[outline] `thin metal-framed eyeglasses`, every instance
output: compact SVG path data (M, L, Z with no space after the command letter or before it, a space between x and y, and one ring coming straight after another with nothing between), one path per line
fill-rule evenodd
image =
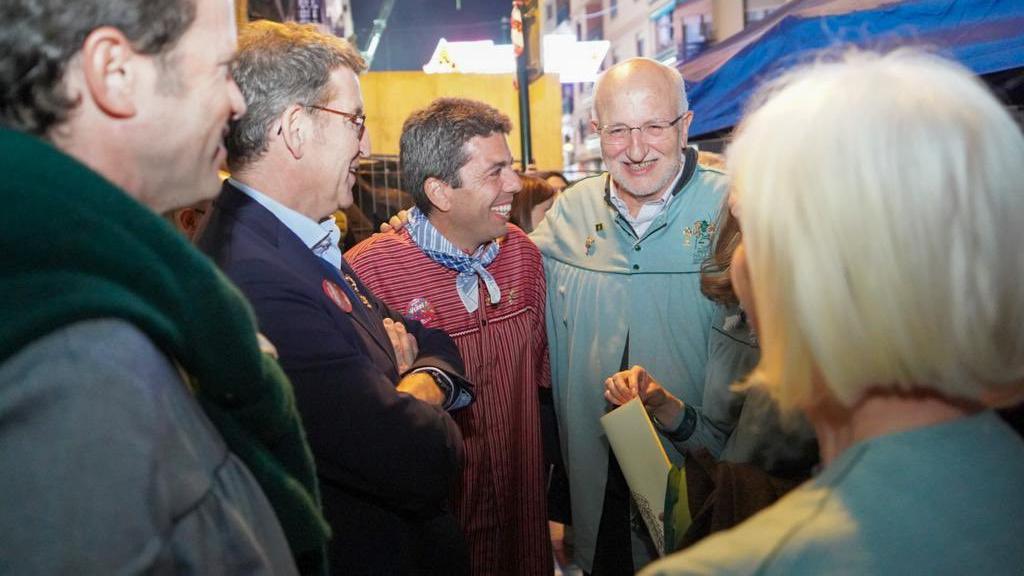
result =
M335 114L343 117L352 123L357 129L357 135L360 140L364 133L366 126L365 127L366 115L364 114L354 114L318 105L306 104L306 107L324 111L326 112Z
M364 134L366 126L365 124L366 118L366 114L354 114L318 105L308 104L302 104L302 106L323 111L341 116L347 120L357 128L357 137L360 141ZM279 127L277 134L281 135L282 127Z
M686 114L684 112L671 121L656 121L648 122L640 126L630 126L623 124L614 124L602 126L597 129L604 140L610 143L617 144L623 143L629 140L633 130L638 130L644 140L649 142L659 139L664 136L667 130L677 124Z

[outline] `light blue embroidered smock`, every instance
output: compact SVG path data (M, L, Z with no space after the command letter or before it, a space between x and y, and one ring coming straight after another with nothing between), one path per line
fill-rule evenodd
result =
M696 153L689 152L680 191L640 238L606 198L608 174L581 181L560 195L531 237L543 253L547 285L547 325L551 360L553 395L560 428L560 438L570 483L577 559L585 571L591 571L605 488L608 446L598 419L606 412L603 381L620 369L629 336L627 365L640 364L649 369L667 389L685 402L698 406L702 403L709 332L716 306L701 294L699 286L700 266L710 249L713 225L728 187L722 172L695 164ZM664 440L667 452L681 465L681 455Z

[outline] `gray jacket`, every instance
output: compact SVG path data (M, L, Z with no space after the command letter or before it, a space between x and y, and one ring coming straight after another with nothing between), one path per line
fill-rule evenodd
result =
M186 386L173 364L143 333L121 320L96 320L71 325L34 342L0 366L0 526L0 574L295 574L296 570L286 539L268 500L247 468L231 453Z

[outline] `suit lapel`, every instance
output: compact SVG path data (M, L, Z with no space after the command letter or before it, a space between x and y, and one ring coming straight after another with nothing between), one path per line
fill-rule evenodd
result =
M348 317L368 336L364 341L371 340L385 352L397 369L397 363L394 350L383 327L383 316L364 305L345 280L343 273L356 278L355 273L342 261L343 270L335 270L328 262L317 256L289 229L268 210L241 191L225 181L223 192L217 200L218 207L235 214L239 221L267 240L278 251L278 258L295 271L298 277L315 281L317 290L322 298L329 300L328 294L323 293L322 282L327 280L336 284L349 296L352 306L352 313L338 312ZM380 303L360 284L360 288L376 309L380 310ZM332 300L330 307L335 306Z
M393 347L383 326L384 315L382 305L358 278L355 272L349 267L347 262L342 257L341 268L338 272L342 278L343 286L354 296L353 300L354 318L364 329L388 355L397 368L397 361ZM356 285L355 289L349 285L344 276L352 278ZM359 295L365 296L373 309L364 304Z

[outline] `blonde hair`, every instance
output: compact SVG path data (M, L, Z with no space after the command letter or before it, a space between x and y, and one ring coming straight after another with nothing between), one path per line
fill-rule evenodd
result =
M1007 111L969 71L940 58L908 49L884 55L854 52L792 72L765 90L761 105L746 116L726 157L737 198L759 319L762 359L752 378L770 387L784 407L810 406L816 400L812 378L819 372L830 394L849 407L869 389L909 390L924 387L949 397L979 400L1021 386L1024 370L1024 136Z

